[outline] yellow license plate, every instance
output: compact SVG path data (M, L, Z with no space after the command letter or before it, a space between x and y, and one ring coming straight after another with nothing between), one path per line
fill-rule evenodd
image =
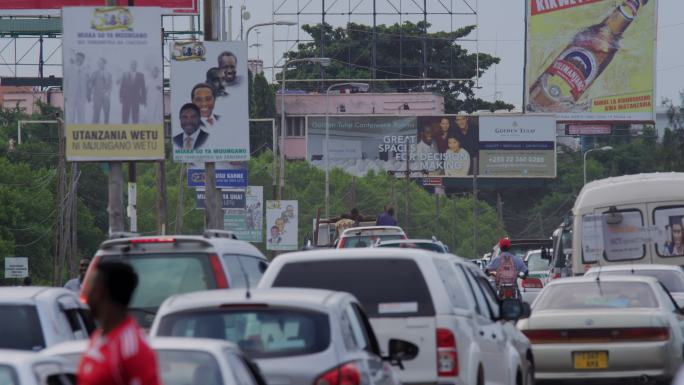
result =
M602 351L597 351L595 352L573 352L574 366L575 369L608 369L608 352Z

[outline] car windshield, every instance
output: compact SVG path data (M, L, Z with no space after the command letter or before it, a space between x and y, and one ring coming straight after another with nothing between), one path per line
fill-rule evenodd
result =
M322 260L317 261L289 263L284 265L274 280L273 287L287 287L314 288L348 292L357 297L370 317L414 317L435 315L432 299L427 285L418 265L413 260L401 259L382 259L368 258L366 259Z
M641 282L609 282L597 280L592 282L563 283L546 287L534 305L534 310L552 310L609 308L657 308L658 304L655 294L649 284Z
M402 239L402 235L398 234L394 234L390 235L361 235L345 236L343 239L344 243L342 248L355 248L370 247L374 245L378 240L382 241Z
M608 271L604 270L600 272L600 276L609 275L628 275L633 274L643 276L649 276L657 279L666 287L669 292L684 292L684 273L679 271L669 270L654 270L638 269L636 270L612 270ZM593 271L585 275L587 276L596 276L599 271Z
M223 380L220 368L216 360L211 354L199 351L183 350L175 350L157 349L156 353L163 384L185 384L218 385L232 382Z
M445 253L444 248L440 245L436 243L430 242L414 242L416 243L403 242L393 243L384 243L377 246L380 247L389 247L410 248L427 250L440 253Z
M17 382L16 374L13 368L9 366L5 365L0 365L0 384L5 385L19 385L18 380Z
M529 271L540 271L549 270L550 266L549 260L543 259L541 252L536 252L534 253L530 253L527 260L527 266Z
M39 318L35 306L29 305L17 305L1 304L0 309L0 348L7 349L30 350L42 350L45 346L45 341Z
M327 314L306 310L290 308L271 308L264 305L240 307L232 305L224 309L188 311L167 315L161 319L158 336L174 336L223 339L235 343L248 355L253 358L270 358L312 354L325 350L330 345L330 324Z
M216 286L207 254L198 253L196 254L129 254L126 259L131 265L139 276L139 282L129 306L137 320L143 327L149 327L158 308L165 299L172 295L216 288Z

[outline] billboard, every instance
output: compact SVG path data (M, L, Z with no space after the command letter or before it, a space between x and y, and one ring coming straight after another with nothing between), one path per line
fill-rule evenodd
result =
M263 225L263 186L248 186L246 190L246 206L245 210L231 209L224 210L224 229L233 232L239 240L258 243L263 241L263 235L262 231Z
M107 0L6 0L0 0L0 9L3 15L22 16L59 16L62 7L83 6L95 6L100 7L107 6ZM198 13L198 0L135 0L135 6L158 7L162 7L162 13L166 15L177 14L194 14ZM116 2L118 6L128 6L129 0L119 0Z
M556 113L559 121L619 121L646 122L654 121L654 101L656 13L657 0L592 0L565 2L527 0L527 40L525 88L525 104L528 112Z
M556 177L556 154L555 150L556 128L555 117L547 115L527 115L498 115L481 116L479 120L480 125L479 158L478 176L483 177L513 177L522 178L526 177L541 178Z
M247 75L247 48L245 42L195 42L175 42L171 44L171 110L173 159L179 162L232 162L249 160L248 80Z
M266 202L266 218L267 250L297 250L298 242L298 201L294 200L290 200L272 201L270 200Z
M219 169L215 171L215 187L220 188L247 188L248 173L248 169ZM187 177L188 187L205 187L205 179L206 175L204 169L187 169Z
M163 102L163 65L161 56L162 48L160 36L161 17L159 8L113 7L68 7L63 9L63 48L66 137L66 156L69 161L164 160Z
M246 205L246 198L244 190L226 189L220 190L221 194L221 207L224 209L245 209ZM196 191L196 207L199 209L205 209L206 194L204 188L197 188Z
M455 178L472 177L476 158L487 157L476 170L481 177L555 177L555 138L556 124L553 116L527 116L510 114L504 116L484 116L446 115L410 117L386 116L329 116L330 153L328 161L331 168L340 168L353 175L361 176L370 171L382 173L391 172L403 177L408 167L412 178ZM307 159L315 166L324 168L326 155L325 136L325 117L311 116L307 118ZM483 140L482 123L483 119L489 123ZM509 165L496 166L501 156ZM520 129L517 135L512 134L515 127Z

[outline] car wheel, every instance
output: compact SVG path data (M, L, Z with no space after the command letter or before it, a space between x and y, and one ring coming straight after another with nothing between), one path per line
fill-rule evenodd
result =
M484 375L483 371L482 366L479 366L478 368L477 381L477 385L485 385Z

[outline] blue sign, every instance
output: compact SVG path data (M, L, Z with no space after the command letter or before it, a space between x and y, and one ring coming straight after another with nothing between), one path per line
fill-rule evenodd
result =
M222 209L246 209L246 196L245 191L225 190L221 190L222 200ZM196 207L201 209L205 209L205 191L201 191L197 191Z
M234 170L223 169L219 170L215 170L216 184L216 188L246 188L248 183L248 173L246 169L236 169ZM188 169L188 173L187 178L189 187L205 187L205 170L201 169Z

